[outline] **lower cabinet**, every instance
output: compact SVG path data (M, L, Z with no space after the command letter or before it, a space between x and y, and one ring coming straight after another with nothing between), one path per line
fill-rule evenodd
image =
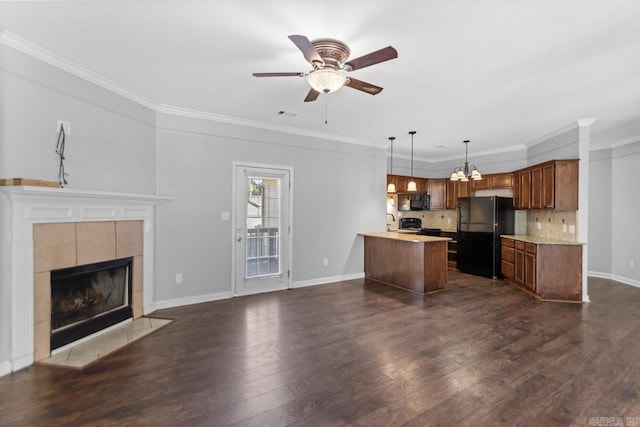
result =
M517 286L533 293L542 300L582 302L582 245L569 242L565 244L561 242L546 243L543 241L534 243L514 238L502 238L502 256L501 267L504 277Z
M457 232L441 231L441 237L447 237L453 239L449 241L448 240L447 257L448 270L457 270Z

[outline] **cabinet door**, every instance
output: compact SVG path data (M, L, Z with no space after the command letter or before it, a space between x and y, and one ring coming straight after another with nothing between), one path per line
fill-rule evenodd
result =
M470 186L472 191L488 189L490 189L490 176L486 175L484 175L482 180L470 180Z
M415 178L418 190L418 192L424 194L428 193L428 180L424 178Z
M456 181L446 180L446 209L450 209L453 210L457 209L457 202L459 197L468 197L470 194L470 181Z
M523 250L515 249L514 254L514 281L519 284L524 284L525 264L524 256L525 254Z
M542 174L542 207L545 209L555 209L555 165L553 164L543 166L541 174Z
M396 179L396 189L397 193L407 193L407 187L409 179L407 176L397 176Z
M513 173L500 173L498 174L494 174L489 176L489 187L493 189L509 188L513 188Z
M531 203L530 207L533 209L542 209L543 206L542 201L543 186L542 177L542 168L535 168L530 171L531 177Z
M534 253L524 252L524 285L528 288L535 292L536 290L536 254Z
M430 196L430 210L441 210L445 209L446 195L446 179L428 179L428 193Z
M520 172L520 201L519 209L531 209L531 170L527 170Z
M513 172L513 205L514 209L521 209L521 172Z

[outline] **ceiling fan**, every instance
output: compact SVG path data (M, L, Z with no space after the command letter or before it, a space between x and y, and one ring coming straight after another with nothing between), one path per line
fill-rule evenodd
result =
M350 54L350 50L346 44L338 40L326 38L311 41L304 35L290 35L289 38L303 54L305 59L314 67L310 72L288 72L252 73L256 77L305 77L311 88L303 102L315 101L321 93L332 93L344 85L373 95L380 93L384 88L349 77L345 73L397 58L397 50L390 46L346 62Z

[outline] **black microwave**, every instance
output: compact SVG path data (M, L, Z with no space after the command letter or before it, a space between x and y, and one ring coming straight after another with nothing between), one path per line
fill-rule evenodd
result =
M430 197L428 194L420 193L414 193L412 194L398 194L398 210L403 211L418 210L416 211L426 210L430 210Z

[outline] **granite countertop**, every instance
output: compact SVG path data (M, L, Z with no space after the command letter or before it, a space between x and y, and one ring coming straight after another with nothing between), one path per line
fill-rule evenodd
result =
M444 237L440 237L420 235L403 232L395 232L392 231L388 232L372 232L358 233L358 235L369 237L374 237L383 238L413 242L422 242L427 243L431 242L448 241L453 239Z
M536 244L559 245L585 245L585 243L578 242L574 241L568 241L557 239L540 237L536 236L526 235L501 235L500 237L516 240L522 241L528 243Z

